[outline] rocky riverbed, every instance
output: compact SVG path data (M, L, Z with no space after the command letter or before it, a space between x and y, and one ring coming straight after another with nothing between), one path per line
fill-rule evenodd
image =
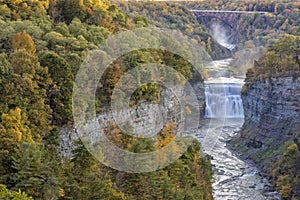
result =
M241 159L238 154L230 149L227 143L233 137L237 135L243 123L243 119L207 119L202 121L202 126L194 136L202 143L205 152L211 159L214 171L213 188L214 189L213 193L216 200L271 200L281 199L278 194L271 186L267 179L263 176L255 165L249 161Z

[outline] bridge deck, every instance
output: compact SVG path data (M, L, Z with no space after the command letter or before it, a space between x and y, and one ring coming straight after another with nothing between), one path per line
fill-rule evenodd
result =
M209 13L207 12L214 13L230 13L245 14L257 14L255 13L262 14L266 14L271 12L252 11L234 11L218 10L190 10L193 12L204 12Z

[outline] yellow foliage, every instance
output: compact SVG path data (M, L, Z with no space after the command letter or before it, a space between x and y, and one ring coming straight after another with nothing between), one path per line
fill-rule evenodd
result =
M25 50L32 55L35 55L36 49L34 42L30 35L27 34L26 31L22 31L22 32L16 34L12 39L12 48L14 51L19 50Z
M170 158L172 158L177 150L178 150L178 145L175 144L177 143L171 143L174 139L176 135L172 133L174 132L174 130L174 122L169 123L171 124L166 124L163 129L161 133L158 135L157 136L156 149L158 150L168 145L172 145L170 149L173 149L163 154L157 154L155 158L156 162L159 163L163 163Z
M163 130L160 135L157 136L158 142L157 140L156 148L159 149L167 145L174 139L175 135L173 134L172 134L174 130L174 122L169 123L171 124L166 124L163 129Z
M109 6L109 4L103 1L99 0L95 0L94 3L94 8L96 9L107 10Z
M18 4L22 3L23 0L14 0L14 2L13 0L14 4Z
M287 148L288 152L293 153L295 153L296 152L298 148L297 144L293 144L291 145Z
M291 185L289 184L287 184L283 186L282 187L280 191L281 192L279 192L282 198L289 198L291 194L292 189L293 189Z
M64 189L60 188L62 189L59 189L59 197L64 197L65 195Z
M6 130L8 135L14 138L17 142L24 141L29 142L33 142L33 140L30 131L26 126L26 122L28 124L27 118L25 114L21 114L21 109L17 107L15 109L11 109L7 114L3 113L1 117L2 121L2 124Z

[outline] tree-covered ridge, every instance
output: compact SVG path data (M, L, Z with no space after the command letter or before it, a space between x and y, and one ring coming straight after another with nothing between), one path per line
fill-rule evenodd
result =
M255 79L260 78L266 78L284 76L288 76L299 77L300 73L300 36L287 35L279 39L275 42L269 45L267 53L260 59L254 62L254 67L248 70L246 76L246 86L251 84Z
M220 0L222 1L204 1L200 3L194 2L183 2L184 5L191 9L210 10L247 11L269 12L266 14L245 14L241 15L236 28L239 33L238 35L240 42L239 49L255 47L266 46L270 43L274 43L274 40L278 39L284 36L284 34L287 34L299 36L300 32L300 6L299 2L295 1L290 2L284 1L257 1L253 0L245 1L234 1L232 0L226 1Z
M212 199L212 189L211 185L212 173L209 160L202 155L199 143L195 141L184 155L173 164L159 171L142 174L130 174L119 172L104 166L91 156L82 143L78 141L71 160L63 159L57 154L59 127L72 125L72 93L74 80L78 70L90 51L96 47L108 37L120 31L148 26L148 19L139 15L131 16L125 13L117 6L106 1L90 0L0 0L0 156L0 199L115 199ZM171 65L188 79L192 77L191 65L185 60L168 52L147 49L143 51L135 51L127 54L115 61L105 73L106 79L99 83L96 105L99 110L109 102L109 97L115 84L123 73L139 64L157 62L163 65ZM136 152L160 148L165 145L173 138L172 125L167 125L159 139L147 141L145 145L142 140L131 140L113 124L107 134L117 134L122 140L118 141L123 147ZM142 99L153 101L157 100L160 91L156 84L143 86L134 93L133 103L137 103Z
M220 0L222 1L204 1L200 3L194 2L183 2L187 7L193 9L213 10L246 11L256 11L269 12L270 14L263 15L259 14L249 15L242 15L240 20L239 27L241 33L241 37L246 40L252 40L255 38L258 40L266 40L271 39L284 33L296 35L299 35L300 31L300 23L299 19L300 13L300 4L296 1L292 2L284 1L257 1L253 0L245 1L235 1L231 0L227 1Z
M267 46L286 34L299 36L300 30L300 20L299 22L300 11L299 2L295 1L253 1L255 0L244 1L222 0L218 1L186 2L180 2L190 9L209 10L248 11L269 12L265 14L256 13L258 14L242 14L240 17L236 27L230 27L230 38L240 42L234 50L234 60L230 69L234 73L240 75L244 75L247 69L253 67L253 61L258 59L265 54ZM211 17L202 17L197 20L204 24L213 25L217 20ZM220 23L226 26L226 23Z
M46 123L46 118L40 117L44 124L49 123L56 125L67 124L72 120L71 101L72 88L74 79L78 70L88 51L94 48L110 35L117 31L138 27L145 26L146 20L143 18L132 18L125 14L116 5L111 5L107 2L97 1L62 1L1 1L1 8L5 8L8 12L0 12L1 17L0 22L1 25L0 42L2 48L0 48L3 71L6 80L2 82L2 86L10 92L9 86L14 87L9 79L9 72L12 79L19 83L22 80L15 80L14 75L14 71L23 74L20 70L22 64L27 69L31 64L32 71L25 71L25 76L32 75L37 84L25 84L26 86L41 87L43 97L47 99L46 106L50 106L52 111L46 111L49 115ZM7 112L11 106L18 106L24 110L27 101L21 100L20 104L13 103L8 100L8 94L3 101L1 112ZM71 10L73 15L65 15L64 9ZM42 67L33 69L37 64ZM41 100L40 105L46 101ZM14 94L19 94L16 90ZM105 20L108 16L109 21ZM30 77L25 80L29 81Z
M182 35L186 35L192 38L193 42L198 45L202 47L213 59L218 59L231 56L230 51L223 47L213 40L208 30L199 24L194 14L186 7L178 3L170 2L153 2L131 1L127 2L123 1L116 1L124 11L130 14L138 14L145 17L149 20L149 24L153 26L164 28L173 29L178 31L182 33Z

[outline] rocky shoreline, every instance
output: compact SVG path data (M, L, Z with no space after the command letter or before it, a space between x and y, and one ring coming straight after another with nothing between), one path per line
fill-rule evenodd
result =
M280 199L278 192L276 192L268 180L253 161L246 159L242 156L231 146L230 141L232 137L236 137L241 128L243 121L242 119L226 119L225 124L220 124L220 120L216 119L206 119L207 122L203 126L194 136L201 142L202 142L205 155L210 159L213 165L214 177L213 182L214 194L215 200L232 199L259 200L265 199L266 200L276 200ZM217 138L216 144L210 144L205 142L205 134L217 134L212 137Z
M261 177L263 177L267 179L271 184L266 184L265 186L265 190L266 194L276 195L280 196L279 195L274 186L274 180L272 180L270 176L265 172L263 171L263 167L260 165L254 162L252 159L241 153L232 145L234 145L233 142L235 139L240 137L241 131L240 129L236 134L235 136L234 136L228 141L226 143L227 148L237 157L242 160L250 166L257 168L258 170L257 174Z

